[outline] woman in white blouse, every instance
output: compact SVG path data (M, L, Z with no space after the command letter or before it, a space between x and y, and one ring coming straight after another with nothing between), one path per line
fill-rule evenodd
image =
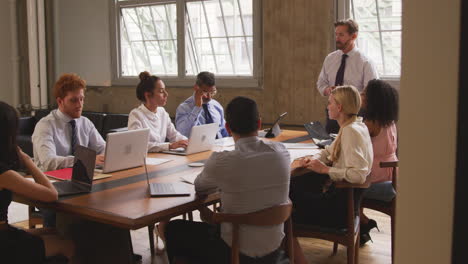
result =
M158 152L171 149L175 149L181 147L187 147L188 142L186 137L179 133L175 128L168 114L163 107L167 103L168 93L165 88L164 82L158 77L150 74L146 71L139 73L140 82L136 89L136 96L142 103L140 106L132 110L129 115L128 125L128 129L132 130L144 128L149 128L150 132L148 146L148 152ZM168 221L164 221L159 224L155 230L157 246L156 251L158 255L162 253L164 249L164 243L158 243L160 237L164 242L164 228ZM165 143L166 137L170 142Z
M137 98L143 103L141 105L130 112L128 122L128 129L132 130L144 128L149 128L150 132L148 146L148 152L158 152L171 149L175 149L181 147L186 147L188 143L187 138L178 132L172 123L168 113L167 113L163 107L167 103L168 93L166 90L164 82L158 77L150 74L146 71L139 73L140 82L136 89ZM167 138L170 142L165 142Z
M290 197L293 203L294 209L292 218L295 223L335 228L346 227L347 213L346 192L342 189L335 189L333 182L344 180L351 183L364 183L371 170L373 161L373 152L371 140L367 126L362 122L362 118L357 116L361 103L361 96L354 86L341 86L334 89L331 93L328 100L328 110L329 118L337 121L340 126L338 135L334 142L319 153L312 157L302 159L299 163L299 167L308 169L312 172L291 178ZM306 263L299 245L295 244L297 249L295 254L299 263ZM357 191L356 198L359 199L360 195Z

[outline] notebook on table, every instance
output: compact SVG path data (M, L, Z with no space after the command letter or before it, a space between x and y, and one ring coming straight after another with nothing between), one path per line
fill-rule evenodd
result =
M72 168L66 168L58 170L44 172L45 175L46 173L46 176L59 180L71 180L72 176ZM94 174L93 180L97 180L107 178L113 176L110 174L103 174L98 172L100 171L95 171Z

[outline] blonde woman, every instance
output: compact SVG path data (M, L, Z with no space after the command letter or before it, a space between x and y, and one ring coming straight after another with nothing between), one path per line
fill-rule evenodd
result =
M344 180L351 183L364 183L371 170L373 161L373 152L371 140L367 126L362 122L362 118L357 116L359 110L361 106L361 96L354 86L339 86L332 91L328 99L328 110L329 118L338 122L340 129L337 137L333 143L316 155L310 158L305 158L300 161L300 167L310 169L309 173L291 178L290 197L294 206L293 221L300 224L317 225L325 227L337 228L346 227L347 197L344 190L334 188L333 182ZM296 243L297 252L295 252L298 261L295 263L306 263L300 248ZM357 193L356 197L361 196Z

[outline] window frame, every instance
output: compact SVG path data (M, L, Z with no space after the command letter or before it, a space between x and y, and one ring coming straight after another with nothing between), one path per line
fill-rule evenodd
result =
M334 5L335 11L335 18L336 20L345 19L351 18L351 6L350 4L351 0L335 0L335 7ZM394 87L398 89L400 88L401 71L399 76L380 75L380 79L381 79L387 82ZM336 48L334 38L334 34L332 37L332 43L333 43L332 47Z
M129 77L121 76L120 23L120 8L126 7L176 3L177 12L177 55L178 71L177 76L160 76L168 87L193 87L197 76L187 76L185 71L186 59L185 47L186 19L185 15L187 2L199 2L204 0L130 0L122 2L115 0L110 0L110 17L111 60L111 85L116 86L135 86L138 82L138 77ZM252 51L253 69L253 76L226 76L216 75L217 86L225 88L262 88L263 82L262 20L262 0L253 0L253 44Z

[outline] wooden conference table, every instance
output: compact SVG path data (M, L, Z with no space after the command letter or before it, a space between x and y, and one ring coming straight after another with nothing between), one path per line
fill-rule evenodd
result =
M77 255L81 257L83 263L132 263L132 250L129 230L134 230L154 224L217 202L219 198L217 194L213 194L206 197L196 197L193 186L190 187L192 195L183 197L153 198L149 196L144 167L135 168L112 173L112 177L95 181L91 193L80 194L60 198L56 203L45 203L29 200L22 197L16 196L15 201L38 207L51 208L57 211L57 228L66 237L70 237L77 242ZM168 159L172 161L158 165L147 165L150 182L170 182L179 181L182 176L188 177L196 175L202 171L203 167L189 167L188 164L194 162L204 162L211 154L211 150L187 156L182 156L157 153L148 154L149 157ZM300 142L312 142L305 131L284 130L281 134L272 140L276 141L293 143ZM222 150L215 146L215 150Z

